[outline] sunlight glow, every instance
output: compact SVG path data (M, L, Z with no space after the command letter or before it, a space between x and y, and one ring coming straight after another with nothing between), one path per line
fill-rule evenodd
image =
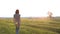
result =
M13 17L14 14L16 9L19 9L20 11L21 17L44 17L48 16L47 12L50 11L53 13L53 16L60 16L60 0L0 0L0 17Z

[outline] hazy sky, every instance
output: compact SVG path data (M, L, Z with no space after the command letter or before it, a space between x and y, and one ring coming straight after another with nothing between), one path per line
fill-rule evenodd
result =
M0 17L13 17L14 14L16 9L19 9L20 11L21 17L44 17L42 16L46 17L47 16L47 12L50 11L53 13L53 16L60 16L60 0L0 0Z

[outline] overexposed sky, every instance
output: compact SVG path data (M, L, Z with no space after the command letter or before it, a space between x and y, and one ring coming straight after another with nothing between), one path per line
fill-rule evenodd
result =
M50 11L53 13L53 16L60 16L60 0L0 0L0 17L13 17L14 14L16 9L19 9L20 11L21 17L46 17L47 16L47 12Z

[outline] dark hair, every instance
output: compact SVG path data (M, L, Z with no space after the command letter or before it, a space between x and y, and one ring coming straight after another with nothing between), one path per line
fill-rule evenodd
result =
M19 10L17 9L15 13L18 14L19 14Z

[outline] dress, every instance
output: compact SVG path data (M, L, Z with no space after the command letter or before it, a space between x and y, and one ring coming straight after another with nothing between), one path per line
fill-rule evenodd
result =
M20 23L20 15L18 14L14 14L14 19L15 23L21 24Z

